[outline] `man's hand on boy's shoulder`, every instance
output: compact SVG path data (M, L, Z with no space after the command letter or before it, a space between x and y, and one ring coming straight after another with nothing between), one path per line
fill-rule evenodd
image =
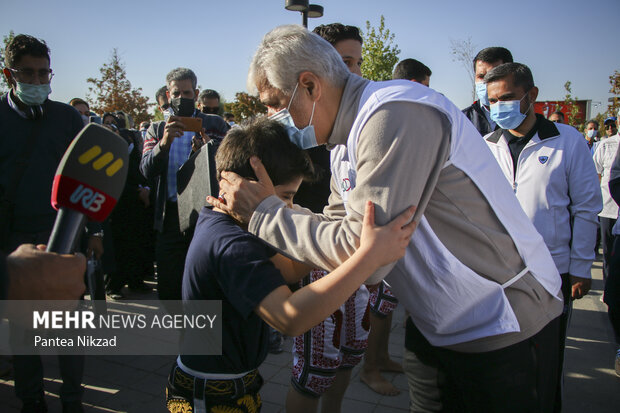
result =
M211 196L207 197L207 201L215 207L224 211L240 222L245 224L249 223L253 213L261 202L268 197L275 194L275 190L272 182L264 166L259 158L254 156L250 160L251 165L259 181L251 181L242 177L235 173L227 171L222 172L219 183L220 189L219 198L215 198Z

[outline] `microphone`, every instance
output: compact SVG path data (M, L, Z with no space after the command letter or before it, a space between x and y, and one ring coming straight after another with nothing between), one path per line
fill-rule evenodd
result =
M66 151L57 169L53 183L51 204L58 212L47 246L47 251L64 254L73 253L87 218L100 222L106 219L116 204L123 190L128 170L128 157L127 144L121 137L104 127L94 123L89 123L80 132Z

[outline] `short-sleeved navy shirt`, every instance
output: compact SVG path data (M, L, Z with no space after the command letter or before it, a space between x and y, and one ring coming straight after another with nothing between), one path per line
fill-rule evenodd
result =
M268 326L254 311L261 301L275 289L285 284L283 276L269 259L276 252L257 237L239 227L230 216L204 207L199 214L194 235L187 254L183 279L182 296L184 300L222 300L222 356L210 356L182 355L180 360L189 368L206 373L235 374L252 370L258 367L266 358L268 347ZM186 335L184 339L191 339L191 335Z

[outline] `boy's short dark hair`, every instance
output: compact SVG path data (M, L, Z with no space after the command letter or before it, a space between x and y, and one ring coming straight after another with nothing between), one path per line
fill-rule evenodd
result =
M479 61L490 64L493 64L499 61L503 63L513 63L513 57L510 51L503 47L489 47L479 51L477 55L473 58L473 66L475 71L476 62Z
M245 122L241 125L230 130L219 147L215 156L218 182L222 171L231 171L247 179L258 180L250 164L250 159L253 155L260 158L268 173L274 186L288 183L299 177L310 181L314 179L314 169L308 154L291 142L285 129L279 122L263 117L258 117Z
M220 100L220 96L218 92L214 90L210 89L204 89L199 95L199 101L202 101L202 99L209 99L213 98L218 100L219 101Z
M45 57L50 63L50 51L45 42L29 35L19 34L10 41L5 50L5 66L9 68L14 68L16 64L20 61L23 56L29 55L35 57Z
M401 79L410 80L414 79L418 81L423 81L426 77L430 77L432 74L431 70L424 64L416 59L409 58L403 60L397 64L394 70L392 77L394 79Z
M166 94L167 90L167 86L164 86L157 90L157 91L155 95L155 99L157 104L159 104L159 99L161 98L165 100L167 100L167 96Z
M515 86L520 87L526 92L534 87L533 77L530 69L526 65L519 63L504 63L488 71L484 78L484 82L487 84L503 79L511 75L513 76L513 81Z
M353 26L344 25L340 23L331 23L333 24L321 25L318 26L312 31L327 41L334 47L339 41L352 39L358 41L363 45L363 40L357 27Z
M565 117L564 113L560 110L556 110L556 111L552 113L552 115L554 114L560 116L564 121ZM549 117L551 116L550 114Z
M119 119L115 113L113 112L106 112L101 116L102 122L104 122L106 117L112 117L115 125L118 127L120 127L119 123Z

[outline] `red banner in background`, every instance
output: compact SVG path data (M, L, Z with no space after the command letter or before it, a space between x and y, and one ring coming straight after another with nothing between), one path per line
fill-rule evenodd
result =
M547 118L556 111L561 111L565 116L566 121L568 121L568 115L570 112L570 108L566 105L564 101L537 101L534 105L535 112L541 114ZM578 123L583 123L590 118L591 100L575 100L574 105L579 109L576 118Z

